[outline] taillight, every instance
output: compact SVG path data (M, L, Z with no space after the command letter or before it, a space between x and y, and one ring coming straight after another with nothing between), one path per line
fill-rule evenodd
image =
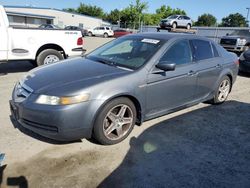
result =
M237 59L234 63L237 65L239 65L239 59Z
M79 39L78 37L77 44L78 45L83 45L83 40L81 36Z

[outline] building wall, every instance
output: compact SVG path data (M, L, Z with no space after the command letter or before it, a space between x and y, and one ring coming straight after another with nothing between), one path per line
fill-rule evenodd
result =
M62 11L51 9L28 8L25 8L5 7L6 11L12 12L25 13L40 15L51 16L55 17L53 21L55 25L57 25L60 27L64 28L64 27L69 25L78 26L80 25L84 27L85 28L92 28L97 27L103 25L109 25L109 23L105 22L102 20L98 18L91 17L77 14L74 14Z

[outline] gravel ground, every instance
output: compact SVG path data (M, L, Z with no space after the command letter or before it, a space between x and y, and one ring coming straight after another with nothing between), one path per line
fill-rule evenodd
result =
M0 187L67 187L152 187L249 187L250 183L250 75L242 75L238 77L228 101L222 105L214 106L202 104L165 116L143 123L141 127L136 126L130 136L122 143L112 146L101 146L90 140L84 139L80 141L71 143L59 143L46 139L26 130L20 130L16 128L16 124L10 120L10 112L8 102L15 82L22 77L25 73L34 67L29 62L8 62L0 65L0 73L6 73L0 76L0 152L6 153L6 157L0 168ZM89 51L112 39L85 37L85 47Z

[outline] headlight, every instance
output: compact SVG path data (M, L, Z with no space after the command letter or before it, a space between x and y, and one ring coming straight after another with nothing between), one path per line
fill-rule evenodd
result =
M35 103L39 104L54 105L67 105L79 103L84 102L88 100L90 96L89 94L82 94L80 95L68 97L49 96L47 95L40 95L35 102Z
M246 41L246 39L239 39L238 41L238 45L245 45Z

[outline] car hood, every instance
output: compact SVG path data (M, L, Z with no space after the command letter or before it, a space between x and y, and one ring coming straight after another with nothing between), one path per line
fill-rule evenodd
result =
M174 19L164 19L160 21L164 22L169 22L173 20Z
M54 90L61 87L72 84L73 85L80 82L81 88L84 84L84 87L88 87L96 83L99 83L109 79L127 74L131 72L131 71L104 64L83 58L77 58L75 59L67 60L57 63L40 67L32 70L24 78L24 83L32 89L34 93L45 93L51 90Z

